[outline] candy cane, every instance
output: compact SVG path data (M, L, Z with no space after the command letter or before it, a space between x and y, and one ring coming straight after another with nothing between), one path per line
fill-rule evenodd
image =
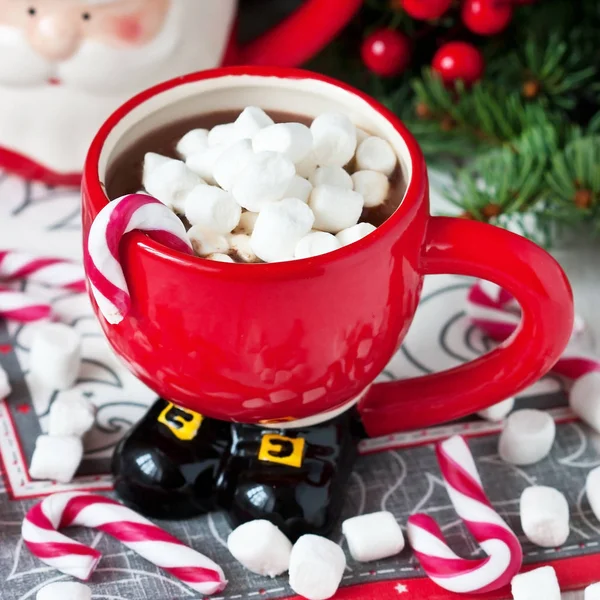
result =
M77 292L82 292L86 289L84 272L82 266L76 263L62 259L42 257L19 251L3 250L0 254L0 279L9 280L24 279L47 286L62 288Z
M455 436L435 446L437 457L450 499L456 511L488 557L470 560L459 557L449 547L440 528L432 518L424 514L412 515L408 522L408 538L414 552L428 576L440 587L455 593L486 593L506 586L518 572L522 563L522 550L517 537L491 505L485 493L471 453L465 440L460 436Z
M29 322L33 322L49 318L51 315L51 308L49 304L35 300L26 294L4 287L0 286L0 318L15 320L24 323Z
M127 233L136 229L148 233L152 238L170 248L189 254L194 254L183 223L171 210L157 200L145 194L130 194L122 197L107 204L97 216L90 230L88 241L84 246L84 261L85 269L91 285L91 289L100 310L110 324L119 324L130 310L131 300L127 284L119 259L119 248L122 237Z
M224 590L227 584L222 569L210 559L185 545L177 539L138 514L115 501L102 496L76 492L56 494L48 497L29 511L22 524L22 535L25 543L32 554L48 565L68 575L87 581L93 573L101 557L100 553L57 532L62 527L79 526L95 528L114 537L144 558L172 575L199 593L209 595Z

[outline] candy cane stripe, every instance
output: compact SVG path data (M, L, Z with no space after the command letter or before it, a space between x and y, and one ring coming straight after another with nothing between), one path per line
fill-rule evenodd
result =
M24 293L0 286L0 318L18 321L24 323L33 322L50 318L52 311L50 305L36 300Z

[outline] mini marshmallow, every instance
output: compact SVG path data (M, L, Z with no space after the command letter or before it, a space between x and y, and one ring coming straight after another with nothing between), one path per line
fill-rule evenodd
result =
M343 550L335 543L323 537L312 535L303 535L292 548L289 569L289 580L290 586L295 593L310 600L327 600L335 595L339 587L346 568L346 560Z
M92 596L92 591L88 586L78 582L56 582L45 586L38 591L36 596L36 600L91 600Z
M254 520L240 526L229 535L227 542L228 549L235 559L251 572L263 576L276 577L287 571L289 567L292 545L288 538L274 525L270 522L265 520Z
M294 254L296 259L302 259L324 254L331 252L341 247L341 245L334 235L319 231L314 231L305 236L297 243Z
M208 134L208 146L212 148L213 147L224 146L229 147L245 137L240 133L235 124L236 123L228 123L226 124L219 124L212 128Z
M368 235L377 229L376 227L369 223L358 223L358 224L343 230L338 233L336 237L340 242L342 246L345 246L360 240Z
M186 160L186 166L208 184L215 185L216 181L214 177L214 172L216 164L221 155L227 150L228 146L224 145L219 145L191 155Z
M317 161L313 152L312 152L302 161L296 163L296 171L298 175L306 179L310 180L313 174L318 167Z
M389 179L382 173L370 170L356 171L352 176L353 183L355 191L361 194L364 199L365 207L370 208L378 206L384 203L388 196L390 188Z
M251 106L244 109L235 122L235 125L239 135L245 138L251 139L260 131L263 129L275 125L273 119L266 114L261 108Z
M509 398L494 405L476 413L477 415L486 420L492 422L500 422L511 412L514 407L515 402L515 398Z
M245 139L236 143L224 151L215 162L213 172L213 176L217 184L225 190L230 191L233 187L239 174L248 164L254 155L251 140Z
M346 115L335 113L325 113L316 118L311 125L311 129L313 136L313 153L319 166L336 166L343 167L351 161L357 149L357 135L355 126Z
M356 154L356 162L358 170L370 170L380 172L389 177L394 171L398 162L397 157L391 145L385 140L379 137L371 136L362 142L358 147Z
M198 226L193 226L188 230L187 234L193 249L196 254L203 257L213 254L226 254L230 249L228 240L226 236L211 230Z
M316 169L310 180L311 184L315 187L322 185L330 185L350 190L354 190L354 184L353 179L342 167L332 166L324 166Z
M585 588L584 594L584 600L600 600L600 583L595 583Z
M29 473L32 479L41 480L50 480L65 484L71 482L83 458L83 445L80 437L72 436L56 436L42 435L37 438L34 452L32 458Z
M311 231L314 221L314 215L308 206L299 199L292 198L269 204L259 214L251 239L251 247L255 254L262 260L266 262L274 262L293 259L296 246L300 239Z
M190 131L181 138L176 147L176 150L181 157L185 160L190 156L197 153L205 151L208 147L208 137L209 129L195 129Z
M258 132L253 138L252 143L254 152L257 153L266 151L275 152L282 154L294 163L302 162L309 154L312 150L313 140L312 134L310 129L304 125L299 123L279 123L263 129Z
M200 226L206 229L210 229L217 233L230 233L238 224L241 217L241 208L235 201L232 195L218 187L206 185L199 185L188 195L185 204L185 215L190 224Z
M152 196L176 212L183 214L183 203L188 193L204 181L182 161L165 157L154 153L147 153L144 160L143 177L142 183L146 191Z
M600 467L598 467L589 472L586 482L586 492L589 504L596 518L600 521Z
M364 202L363 197L356 192L329 185L315 187L308 202L315 216L315 229L335 233L356 225L362 213Z
M365 140L369 137L371 137L371 134L362 129L358 127L356 127L357 140L357 144L359 145Z
M569 508L567 500L561 492L551 487L541 486L530 486L523 491L520 501L520 516L522 528L528 540L538 546L548 548L555 548L563 545L568 538L570 532L569 521Z
M81 363L81 342L79 334L72 328L64 324L58 323L44 323L36 326L32 342L30 354L30 375L41 385L53 390L66 390L73 386L79 374Z
M247 211L242 213L238 226L235 229L233 233L236 234L245 234L249 235L253 232L257 218L259 213L251 212Z
M569 395L569 404L574 413L596 431L600 433L600 372L596 371L592 371L580 377L574 382Z
M214 253L207 256L205 257L209 260L210 260L218 262L233 263L235 262L232 257L226 254L218 253Z
M88 399L81 397L73 398L62 398L55 401L50 408L49 419L48 434L52 436L72 436L81 437L93 427L95 420L96 408Z
M551 416L542 411L533 409L522 409L514 412L508 416L499 440L499 453L502 460L515 465L530 465L538 462L547 456L551 449L555 438L556 428L555 423Z
M268 204L282 199L293 180L296 173L294 165L290 160L279 154L272 152L262 152L255 155L240 173L232 190L232 194L240 206L252 212L259 212Z
M313 189L313 186L310 181L296 174L293 179L285 194L285 197L294 198L298 198L307 204Z
M350 553L354 560L361 562L370 562L394 556L400 553L405 545L402 529L391 512L378 512L348 519L342 523L342 531L346 538Z
M515 576L512 580L511 585L511 589L513 600L561 600L561 592L554 567L544 566Z
M250 236L245 234L234 234L229 237L229 241L232 252L233 251L238 255L239 259L246 263L252 263L257 262L258 258L252 249L251 240Z
M4 369L0 365L0 400L5 399L9 396L12 391L8 375Z

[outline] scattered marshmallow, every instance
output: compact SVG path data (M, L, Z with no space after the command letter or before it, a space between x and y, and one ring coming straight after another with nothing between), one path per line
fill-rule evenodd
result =
M335 543L325 538L314 535L303 535L292 548L289 569L289 582L292 589L295 593L310 600L327 600L335 595L339 587L346 568L346 560L343 550Z
M313 186L310 181L296 174L293 179L285 194L285 197L294 198L298 198L307 204L313 189Z
M337 234L336 237L343 247L360 240L376 230L376 227L369 223L358 223L357 225L344 229Z
M400 553L405 546L405 542L402 530L391 512L378 512L348 519L342 523L342 531L346 538L350 553L354 560L361 562L370 562L394 556Z
M580 377L574 382L569 395L569 404L574 413L596 431L600 433L600 372L594 371L586 374Z
M176 151L184 160L196 153L202 152L208 149L208 137L209 129L195 129L190 131L181 138L176 147Z
M235 183L238 176L251 160L254 155L251 141L247 139L243 139L225 150L214 163L213 176L217 184L225 190L231 191Z
M589 472L586 482L586 493L591 508L596 518L600 521L600 467L598 467Z
M292 182L296 173L294 165L290 160L279 154L272 152L262 152L254 155L250 161L240 173L232 190L233 196L240 206L252 212L260 212L267 204L281 200Z
M335 236L329 233L318 231L314 231L302 238L297 244L295 250L295 258L300 259L307 258L324 254L331 252L341 247L341 244Z
M314 188L321 185L330 185L350 190L354 190L354 184L353 179L343 167L334 166L324 166L316 169L311 177L310 182Z
M309 200L309 205L315 216L314 228L319 230L336 233L356 225L362 213L364 202L363 197L356 192L329 185L315 187Z
M201 177L190 169L184 162L166 157L153 153L147 153L144 160L143 173L143 186L149 194L179 214L183 214L183 204L188 193L203 181Z
M230 248L228 240L226 236L197 225L190 228L187 233L189 239L193 249L198 256L205 257L212 254L226 254Z
M499 453L502 460L515 465L530 465L538 462L548 455L554 442L556 431L555 423L551 416L543 411L532 409L522 409L514 412L508 416L499 440Z
M546 566L528 572L517 575L512 579L511 585L511 589L513 600L561 600L561 592L554 567Z
M281 123L272 125L261 130L253 137L252 144L255 153L267 151L280 153L294 163L302 162L309 154L312 150L313 142L313 137L310 129L305 125L298 123Z
M32 458L29 473L32 479L41 480L50 480L65 484L71 482L83 458L83 445L80 437L72 436L56 436L42 435L37 438L34 452Z
M78 582L56 582L45 586L38 591L36 596L36 600L91 600L92 596L92 591L88 586Z
M38 383L52 390L65 390L71 388L77 379L81 365L81 340L79 334L72 328L62 323L45 323L36 326L32 342L30 354L30 374Z
M351 161L357 149L357 137L356 128L347 116L336 113L326 113L316 117L311 126L314 141L313 152L319 166L336 166L343 167Z
M584 594L584 600L600 600L600 583L595 583L585 588Z
M214 177L214 172L216 164L220 157L229 148L223 144L215 146L191 155L187 158L185 163L189 170L198 175L202 180L211 185L215 185L216 181Z
M252 249L251 238L248 234L234 234L229 237L229 242L231 250L233 251L238 255L239 259L246 263L253 263L258 261L258 258Z
M206 257L209 261L210 260L218 262L233 263L235 262L231 256L226 254L218 253L214 253L209 255Z
M0 399L4 399L8 397L12 391L8 375L4 369L0 365Z
M356 162L359 170L369 170L381 172L387 176L391 176L395 169L398 161L397 157L391 145L385 140L379 137L371 136L361 143L356 152Z
M296 164L296 171L298 175L306 179L310 180L314 172L318 168L318 164L314 152L311 152L305 159L297 163Z
M262 260L266 262L275 262L293 259L296 246L299 241L311 231L315 218L309 207L299 199L289 198L269 204L261 211L256 221L255 227L251 237L251 247L255 254Z
M238 233L243 234L251 235L254 229L257 218L259 213L251 212L247 211L242 213L238 226L235 229L233 233L238 235ZM294 195L289 197L295 197Z
M197 225L215 232L224 234L229 233L237 226L241 217L241 208L230 193L216 186L199 185L188 195L185 204L185 216L191 225Z
M477 415L486 420L492 422L500 422L513 410L515 402L515 398L509 398L476 413Z
M548 548L555 548L563 545L568 538L570 532L569 519L569 508L567 500L561 492L551 487L541 486L530 486L523 491L520 501L520 516L522 528L528 540L538 546Z
M389 194L390 186L389 179L382 173L370 170L356 171L352 176L352 179L355 191L363 195L365 207L370 208L378 206L384 203Z
M240 136L250 139L254 137L257 133L263 129L274 125L274 120L260 108L251 106L244 109L235 121L235 124Z
M292 545L288 538L274 525L270 522L265 520L254 520L240 526L229 535L227 542L228 549L235 559L251 572L263 576L276 577L287 571L289 567Z
M50 408L49 419L48 434L52 436L72 436L81 437L93 427L95 420L96 408L88 399L81 397L73 398L62 398L55 401Z

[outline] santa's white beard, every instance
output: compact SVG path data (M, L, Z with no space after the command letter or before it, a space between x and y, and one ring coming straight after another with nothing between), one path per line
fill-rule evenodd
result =
M21 30L0 24L0 84L17 85L34 85L44 83L54 75L55 67L53 63L42 58L29 44Z

